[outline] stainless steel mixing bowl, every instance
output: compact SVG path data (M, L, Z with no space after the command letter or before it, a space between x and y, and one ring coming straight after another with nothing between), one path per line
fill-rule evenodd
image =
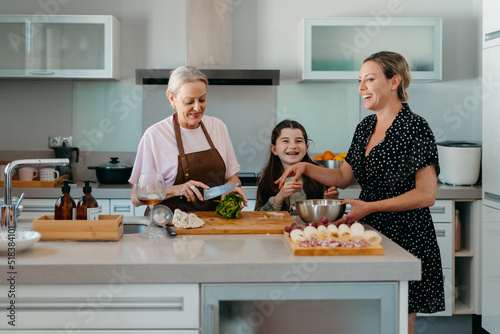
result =
M341 200L323 199L313 199L309 200L299 201L295 203L296 209L298 215L305 223L309 223L318 221L325 216L330 222L335 221L342 217L345 211L345 204L341 204Z

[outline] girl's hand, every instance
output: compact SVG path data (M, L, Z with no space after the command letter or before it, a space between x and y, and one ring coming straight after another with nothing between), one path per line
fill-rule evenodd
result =
M291 181L284 183L284 184L281 188L278 194L275 196L274 201L276 205L282 205L284 201L288 198L293 194L302 189L302 183L298 181Z
M295 176L295 180L297 183L300 177L305 171L306 167L308 163L306 162L300 162L286 168L283 174L282 175L275 183L279 183L279 189L281 189L285 183L286 178L290 176Z
M370 202L367 202L355 199L347 199L342 201L342 203L347 205L347 204L351 205L351 208L348 214L344 216L346 220L355 221L359 220L372 213L376 211L372 209L372 206Z
M325 199L338 199L339 195L339 192L335 186L332 186L325 191L324 196Z

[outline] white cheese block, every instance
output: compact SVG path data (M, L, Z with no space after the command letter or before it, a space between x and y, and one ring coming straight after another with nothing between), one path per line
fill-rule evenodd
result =
M174 209L174 215L172 221L173 225L179 228L197 228L203 226L205 222L195 215L196 214L190 213L188 214L178 209Z
M363 239L364 235L364 226L358 222L353 223L350 228L351 232L351 240L353 240L354 241Z

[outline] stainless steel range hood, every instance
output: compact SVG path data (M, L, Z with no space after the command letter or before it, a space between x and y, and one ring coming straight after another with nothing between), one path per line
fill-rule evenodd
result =
M251 70L229 69L200 69L207 77L210 85L279 85L279 70ZM136 69L136 84L143 85L167 85L172 69Z
M196 66L207 76L210 85L279 85L280 70L247 69L231 69L231 0L222 0L217 7L212 1L185 0L186 6L186 65ZM136 69L136 84L145 85L167 85L171 69Z

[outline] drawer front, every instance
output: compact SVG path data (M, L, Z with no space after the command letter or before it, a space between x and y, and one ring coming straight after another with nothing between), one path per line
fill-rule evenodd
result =
M434 223L443 223L443 222L447 223L451 223L453 220L453 201L451 200L436 200L434 205L430 208L431 215Z
M114 329L118 330L133 329L187 329L198 330L200 326L199 308L200 308L198 284L126 284L127 275L117 271L115 280L109 284L85 285L18 285L15 289L21 293L15 299L16 312L18 316L16 323L16 329L64 330L70 328L76 332L87 329ZM11 304L7 297L8 285L1 285L0 290L0 307L5 310ZM0 330L12 328L6 321L1 321Z
M35 219L44 215L54 215L54 211L56 199L31 199L27 198L22 200L21 204L23 208L19 219Z
M435 223L434 226L436 232L437 240L440 250L441 259L443 268L452 268L453 256L454 247L453 246L453 235L452 237L453 229L453 224L449 223Z
M98 202L99 210L99 214L108 215L110 214L110 201L109 199L99 198L95 200Z

